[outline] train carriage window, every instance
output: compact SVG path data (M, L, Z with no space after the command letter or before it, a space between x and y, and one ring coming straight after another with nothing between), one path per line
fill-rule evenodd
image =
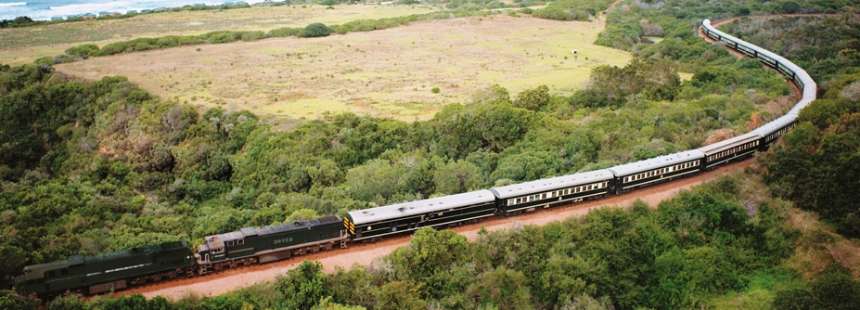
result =
M237 241L237 245L244 245L244 239L239 240Z

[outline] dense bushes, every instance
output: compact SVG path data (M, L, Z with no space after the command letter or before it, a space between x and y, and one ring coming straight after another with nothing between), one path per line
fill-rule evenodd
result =
M860 76L856 74L837 77L823 99L817 100L801 113L797 127L785 137L785 143L777 147L770 153L765 161L767 169L766 178L778 193L796 202L799 207L815 211L831 222L835 223L841 233L854 237L860 236L860 208L856 203L860 197L855 189L860 187L857 176L860 175L860 158L856 152L860 147L860 101L843 97L843 90L856 82Z
M642 47L646 42L641 39L647 32L642 26L643 20L664 29L664 38L671 38L682 39L696 37L692 29L705 18L716 20L737 16L786 13L786 10L801 13L837 13L854 4L848 0L826 1L807 0L795 1L763 1L741 0L701 1L675 0L664 1L624 1L608 14L607 29L599 35L598 44L634 51ZM706 44L701 40L697 40L699 44ZM796 10L798 4L802 9ZM702 57L701 53L694 54Z
M784 143L774 149L765 157L766 179L777 193L794 201L798 207L815 211L828 221L835 224L839 232L853 237L860 236L860 210L855 202L860 198L854 189L859 187L856 149L860 148L860 133L856 122L860 114L860 83L856 82L860 77L860 59L857 52L860 48L856 39L858 19L852 15L836 17L812 17L766 20L742 19L728 27L734 32L752 42L784 55L809 71L823 92L821 98L802 111L796 128L785 137Z
M860 42L856 38L860 37L860 17L851 13L842 15L823 17L807 17L757 20L753 18L740 20L725 27L728 31L746 40L760 44L789 59L805 69L816 79L824 80L833 75L850 72L855 68L860 67Z
M773 301L773 307L776 309L794 309L798 310L815 309L856 309L860 308L860 282L852 278L850 272L837 265L829 267L825 272L816 276L811 282L808 287L803 287L783 290L778 292Z
M544 8L538 9L533 11L532 15L537 17L558 20L576 20L583 21L595 16L600 12L605 11L613 1L609 0L561 0L551 2Z
M547 87L537 87L512 97L497 87L471 105L448 105L431 120L412 124L342 114L325 120L306 122L288 132L277 132L259 123L251 113L230 113L217 109L200 114L192 108L156 100L118 77L95 83L65 81L52 74L49 67L29 66L3 69L0 73L0 116L7 125L0 133L4 139L1 173L6 180L0 193L0 220L18 233L5 234L0 245L5 275L16 272L25 264L54 260L77 254L91 254L166 240L199 240L202 236L252 225L265 225L301 218L457 192L594 168L696 146L709 131L725 127L742 128L755 106L753 101L730 94L665 102L636 99L632 105L626 99L614 109L571 105L569 98L549 94ZM651 64L635 62L634 68L651 68ZM606 100L600 92L595 100ZM586 115L589 122L576 121ZM635 134L626 129L639 128Z
M164 307L175 308L221 304L263 309L274 308L309 309L320 303L361 306L370 309L425 309L429 308L460 309L574 309L585 307L631 309L643 307L654 308L708 308L710 298L744 289L750 281L746 274L770 271L791 252L792 233L783 227L785 211L771 201L743 193L744 176L724 179L681 194L652 210L640 202L630 210L604 209L593 211L583 218L566 220L541 227L528 226L518 229L480 234L473 244L451 230L437 231L425 228L416 231L408 246L396 250L377 264L368 268L359 266L325 275L319 262L304 262L272 284L254 287L214 298L184 300ZM813 291L820 296L825 292L846 296L857 286L843 277L813 285ZM97 300L95 304L118 304L122 301L139 303L138 297ZM835 287L836 283L852 283L846 288ZM758 202L750 205L750 198Z

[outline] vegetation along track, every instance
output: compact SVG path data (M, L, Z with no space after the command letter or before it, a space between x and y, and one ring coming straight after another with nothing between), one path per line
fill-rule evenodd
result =
M305 260L319 260L328 272L340 267L348 267L354 265L368 265L378 258L386 255L397 248L408 244L410 236L400 236L369 244L358 244L346 249L342 249L295 258L270 264L241 268L201 277L164 282L121 292L121 294L142 294L147 297L160 296L175 299L190 295L199 295L212 296L257 283L271 280ZM581 216L596 208L609 205L625 207L640 199L653 205L683 190L733 171L747 167L752 163L748 160L720 166L715 169L686 178L656 186L651 186L607 198L574 205L570 203L561 208L556 208L514 217L494 218L475 224L461 226L454 230L470 239L477 238L479 230L493 230L515 228L524 225L540 225L573 216ZM761 50L753 51L747 47L739 46L739 39L717 32L710 28L710 31L699 31L702 37L711 41L720 41L742 54L759 58L764 63L793 80L800 98L797 104L785 117L795 117L800 110L815 99L816 85L803 70L781 57L772 53ZM735 140L744 135L717 143ZM705 20L706 27L712 27ZM701 148L706 149L714 145Z
M242 267L204 276L166 281L118 292L116 295L127 295L140 294L148 298L159 296L172 300L176 300L189 296L215 296L245 287L273 280L307 260L319 261L323 266L325 272L332 272L339 268L348 268L355 265L368 266L397 249L409 244L412 235L403 235L372 243L354 244L347 248L321 252L266 264ZM481 230L492 231L517 228L526 225L542 225L572 217L581 217L596 209L604 207L615 207L626 208L632 206L634 202L641 200L650 206L654 206L673 197L682 191L744 169L752 164L751 159L733 163L705 173L652 187L648 187L621 195L580 203L574 203L517 216L505 217L496 217L477 223L457 227L452 229L470 240L475 240Z

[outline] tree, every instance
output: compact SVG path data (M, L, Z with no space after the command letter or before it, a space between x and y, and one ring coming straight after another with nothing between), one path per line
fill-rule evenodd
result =
M472 98L472 102L478 104L510 103L511 99L508 90L498 84L494 84L486 88L479 90L474 94Z
M407 281L392 281L381 286L374 294L376 301L375 308L382 310L422 310L427 309L427 303L420 296L421 286Z
M317 218L320 216L316 211L312 209L303 208L297 210L292 213L285 219L284 223L290 223L298 221L305 221Z
M286 276L279 279L276 283L276 288L281 295L282 306L289 309L308 309L315 305L326 295L325 290L325 276L322 272L322 265L318 262L305 261L297 267L289 271Z
M400 181L407 173L405 169L386 160L374 159L362 165L351 169L347 172L345 184L350 192L356 199L366 201L375 201L381 203L386 202L389 197L399 192L402 184ZM378 198L382 198L380 202Z
M811 284L811 292L817 304L817 309L860 309L860 283L854 280L848 271L838 265L833 265L826 270L815 279Z
M322 299L318 304L311 308L311 310L365 310L365 308L360 306L347 306L335 303L331 301L331 297L327 297Z
M849 271L838 265L832 265L823 272L811 280L810 288L794 288L778 291L773 301L773 307L776 309L796 309L800 310L813 309L856 309L860 308L860 282L854 280Z
M48 309L53 310L82 310L86 309L83 301L78 295L70 294L55 298L48 303Z
M338 303L354 305L360 305L368 308L372 308L375 302L374 295L376 288L372 282L372 275L363 266L354 266L347 270L339 268L332 274L326 277L326 291L331 293L332 301Z
M535 111L539 110L545 106L550 102L550 98L549 89L546 85L541 85L535 88L522 91L518 94L516 99L513 103L514 106L526 109Z
M417 230L413 236L408 247L400 248L385 259L392 265L397 278L419 281L426 279L438 272L445 272L454 264L463 260L469 256L468 246L466 238L450 230L439 231L425 227Z
M799 4L793 1L787 1L780 4L780 12L783 13L792 14L797 13L800 11L801 7Z
M308 25L304 28L302 32L301 37L324 37L330 35L333 30L324 24L320 23L313 23Z
M0 290L0 309L19 310L23 310L36 309L38 304L34 301L16 294L15 292L8 290Z
M529 289L526 283L526 277L520 272L502 267L498 268L481 274L475 282L467 288L466 293L474 302L476 307L482 307L491 305L501 310L529 309L533 308L531 304Z
M463 160L454 162L450 162L436 169L434 173L433 180L437 193L450 194L461 193L479 188L483 183L481 180L481 173L478 167L471 163Z
M815 301L809 289L797 288L795 289L781 290L776 293L772 304L774 309L799 310L816 309Z

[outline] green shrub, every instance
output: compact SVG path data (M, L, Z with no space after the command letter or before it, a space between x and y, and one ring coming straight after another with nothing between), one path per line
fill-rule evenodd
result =
M72 62L78 59L74 56L66 54L60 54L62 55L55 56L53 60L53 64L59 64Z
M102 56L113 55L125 52L128 47L129 43L127 42L116 42L105 45L101 48L95 56Z
M440 93L440 88L438 87L433 87L431 90L432 93L436 94Z
M233 42L237 41L241 38L241 34L236 32L226 31L218 31L214 32L211 32L203 35L203 38L209 43L216 44Z
M265 32L260 31L246 31L239 34L239 38L243 41L254 41L263 39L268 37L267 36Z
M271 30L268 34L269 37L291 37L300 36L303 30L302 28L295 28L286 27L282 28L279 28Z
M784 2L780 4L779 9L780 12L790 14L797 13L801 10L801 6L797 3L792 1L787 1L789 2Z
M301 33L301 37L324 37L330 35L333 30L326 25L321 23L313 23L306 26Z
M66 54L73 56L79 57L85 59L89 57L97 54L99 50L98 46L94 44L84 44L82 45L78 45L70 48L65 51Z

